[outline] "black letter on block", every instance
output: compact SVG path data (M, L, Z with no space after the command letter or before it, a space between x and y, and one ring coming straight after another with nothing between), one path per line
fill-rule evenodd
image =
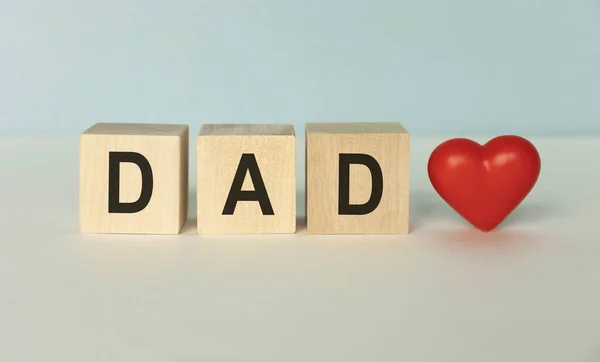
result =
M240 161L227 199L222 214L225 215L233 215L238 201L258 201L263 215L274 215L273 209L271 204L254 154L243 154ZM249 172L255 189L254 191L246 191L242 190L243 183L247 172Z
M364 154L339 154L339 188L338 215L363 215L368 214L375 210L379 204L381 200L383 192L383 177L381 168L377 161L372 156ZM367 166L371 172L372 186L371 195L368 201L364 204L350 205L350 164L361 164Z
M109 166L108 175L109 179L108 202L108 213L136 213L144 209L150 201L153 190L153 176L151 167L147 159L141 154L133 152L109 152ZM137 201L130 203L120 203L120 164L125 162L134 163L140 168L142 179L142 184L140 196Z

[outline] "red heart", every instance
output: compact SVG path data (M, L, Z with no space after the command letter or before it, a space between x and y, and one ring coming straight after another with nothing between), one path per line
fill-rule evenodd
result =
M430 180L435 190L453 209L474 226L483 231L490 231L496 228L526 197L536 184L541 168L541 160L538 152L531 142L521 137L508 135L497 137L482 145L468 139L460 138L451 139L442 143L432 152L428 164L428 172Z

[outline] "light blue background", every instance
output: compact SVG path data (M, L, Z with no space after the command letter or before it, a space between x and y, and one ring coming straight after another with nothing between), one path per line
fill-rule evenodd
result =
M187 123L194 129L202 123L225 122L292 123L301 128L306 121L400 121L414 134L519 133L524 135L600 132L600 0L369 0L261 0L162 1L100 0L2 0L0 7L0 132L80 132L96 121Z

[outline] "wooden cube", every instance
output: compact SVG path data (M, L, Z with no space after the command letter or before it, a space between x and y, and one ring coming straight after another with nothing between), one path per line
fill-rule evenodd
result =
M309 234L404 234L409 232L409 165L410 139L409 134L400 123L308 123L306 127L306 195L307 229Z
M296 146L293 125L226 124L209 124L202 127L197 139L197 229L199 234L250 234L273 233L294 233L296 229Z
M187 218L188 201L188 159L189 131L187 125L145 124L126 123L97 123L80 135L80 167L79 171L80 193L80 231L86 233L172 234L179 234Z

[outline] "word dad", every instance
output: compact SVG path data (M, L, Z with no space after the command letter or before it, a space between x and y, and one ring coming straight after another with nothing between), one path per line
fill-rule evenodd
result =
M188 208L189 126L183 125L124 123L97 123L81 134L79 178L80 188L80 231L89 233L179 234L185 224ZM409 134L400 123L307 123L306 128L306 159L305 196L307 231L311 234L405 234L409 232ZM197 233L204 234L294 233L296 229L296 140L293 125L235 124L207 124L202 126L196 140L196 171Z

